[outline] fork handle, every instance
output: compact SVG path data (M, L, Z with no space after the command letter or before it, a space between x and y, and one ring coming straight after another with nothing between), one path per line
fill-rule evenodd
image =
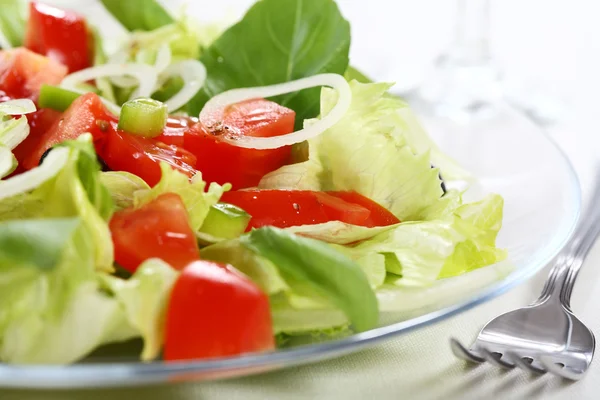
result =
M588 205L586 211L580 220L580 224L575 233L565 254L567 267L566 276L563 283L560 298L562 304L570 309L570 300L574 285L579 272L584 261L600 233L600 208L595 202L600 196L600 170L597 169L595 180L596 183Z
M600 232L600 207L592 207L591 212L587 213L581 229L578 229L572 241L567 261L568 268L561 292L561 301L566 307L570 308L570 299L577 276L586 257L593 246ZM593 201L599 197L591 197Z

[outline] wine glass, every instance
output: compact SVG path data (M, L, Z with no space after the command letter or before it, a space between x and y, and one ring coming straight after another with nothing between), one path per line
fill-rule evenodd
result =
M490 48L490 18L491 4L490 0L456 0L457 12L454 40L450 48L437 58L433 71L416 89L400 94L420 113L447 116L456 119L467 119L481 112L487 113L496 102L505 102L524 113L540 125L548 126L560 119L561 110L557 102L545 96L537 95L520 90L505 80L500 69L491 57Z

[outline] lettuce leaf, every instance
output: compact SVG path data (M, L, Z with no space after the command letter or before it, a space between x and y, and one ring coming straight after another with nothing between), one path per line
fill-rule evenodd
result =
M129 338L137 335L119 304L99 288L97 282L98 271L112 271L113 249L107 222L112 212L112 200L98 179L100 169L89 136L83 136L81 140L65 143L63 148L57 148L48 155L66 153L66 163L60 164L59 172L40 182L39 186L0 200L0 253L0 304L0 360L12 363L69 363L82 357L101 344ZM12 178L2 183L11 185Z
M190 181L188 177L174 170L165 163L161 163L162 178L153 188L146 190L142 190L134 192L134 206L138 207L149 202L164 193L175 193L180 196L187 209L189 215L191 228L196 231L200 228L209 211L210 207L218 202L223 193L232 187L228 184L222 186L216 183L211 183L206 191L206 184L199 173Z
M1 4L0 21L0 36L4 37L12 47L17 47L22 45L24 40L27 11L27 2L20 0L2 0Z
M392 229L379 234L352 247L335 247L363 265L365 271L367 267L377 279L372 278L371 282L379 286L385 283L407 287L422 287L432 285L436 280L460 275L475 269L502 261L506 256L506 252L495 247L496 236L501 227L503 202L501 197L493 194L476 203L460 205L461 195L455 192L449 192L446 196L453 201L446 201L446 214L438 214L436 219L401 223ZM388 273L384 280L380 279L382 269ZM437 215L432 210L432 217ZM373 257L376 253L379 257Z
M134 206L134 200L135 192L140 191L147 191L151 189L144 180L133 174L122 171L110 171L106 172L102 172L100 176L100 180L110 193L117 210L132 207Z
M171 290L178 276L178 272L160 259L150 259L142 263L133 276L127 280L120 279L111 275L103 274L100 277L102 284L116 299L124 309L129 322L141 335L144 340L144 347L140 358L145 361L150 361L158 357L164 341L164 331L167 305Z
M341 190L353 190L379 203L388 209L402 221L411 221L423 219L425 211L440 199L443 194L437 168L431 168L428 152L415 154L403 131L403 123L397 111L406 106L402 101L384 96L391 85L383 83L365 85L352 80L351 87L353 96L351 106L346 116L333 127L309 142L309 161L283 167L267 175L261 181L258 187L268 189ZM321 114L326 115L337 102L336 91L324 89L322 93Z

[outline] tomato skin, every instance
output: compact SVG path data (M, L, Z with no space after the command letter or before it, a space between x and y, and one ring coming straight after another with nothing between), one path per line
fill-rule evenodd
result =
M51 59L35 53L24 48L17 48L9 50L4 50L0 51L0 101L21 98L29 98L36 101L39 95L39 90L43 84L56 85L60 83L67 73L67 68L61 64Z
M264 226L273 226L284 228L292 226L317 224L336 220L357 225L363 225L370 216L370 211L364 207L343 200L323 192L275 190L249 190L245 191L231 191L223 194L221 201L235 205L242 208L252 216L246 231Z
M197 156L196 168L201 171L205 180L209 182L231 183L234 189L239 189L257 186L262 177L286 164L291 154L291 147L287 146L275 149L260 150L237 147L225 142L220 138L220 134L260 137L269 137L288 134L294 131L295 112L270 101L262 99L255 99L229 106L208 116L205 125L197 124L184 135L184 147Z
M23 163L24 169L32 169L38 165L41 157L45 151L57 144L67 140L72 140L87 132L91 133L94 141L96 145L103 140L110 126L110 122L116 121L116 117L106 109L98 95L92 93L88 93L77 98L65 112L46 132L42 132L37 145Z
M109 224L113 240L116 262L127 270L133 273L141 263L150 258L157 257L166 262L176 269L182 269L192 261L199 259L199 250L195 235L189 224L188 213L181 199L177 194L165 193L148 203L138 208L121 210L114 214Z
M381 205L365 196L353 191L328 191L327 194L338 198L350 203L359 205L369 210L370 214L369 218L360 225L369 227L393 225L401 222L393 213Z
M164 129L162 134L154 138L162 143L175 145L179 147L184 147L184 134L189 131L191 127L198 123L197 118L170 116Z
M69 72L74 72L91 66L93 58L93 38L89 31L84 18L73 12L36 2L31 2L30 11L26 30L25 47L37 53L45 55L68 67Z
M229 265L222 265L205 261L197 261L188 265L182 272L172 290L167 312L165 338L164 359L168 361L212 358L230 356L246 353L273 350L275 346L268 297L249 279Z
M148 139L132 135L117 129L114 125L107 133L103 146L97 150L100 156L111 170L129 172L138 176L151 186L155 185L160 181L162 174L159 163L163 161L168 163L174 169L192 178L197 172L194 166L196 162L196 157L187 151L173 144L169 145L154 139Z

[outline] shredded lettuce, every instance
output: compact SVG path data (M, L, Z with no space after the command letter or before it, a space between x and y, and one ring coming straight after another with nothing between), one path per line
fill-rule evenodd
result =
M191 228L196 231L200 228L209 211L210 207L218 202L223 193L231 188L230 184L220 185L214 182L209 185L206 192L206 185L199 172L190 182L188 177L173 169L167 163L161 163L162 178L153 188L146 190L139 190L134 193L134 204L136 207L149 202L164 193L175 193L180 196L187 209L189 215Z
M129 322L141 335L144 340L144 347L140 358L145 361L150 361L158 357L164 341L164 332L166 311L170 292L178 276L178 272L160 259L150 259L142 263L131 278L125 280L106 274L100 276L103 286L109 290L125 310Z
M402 130L402 121L397 111L406 105L399 100L384 96L391 85L383 83L365 84L351 81L352 103L347 115L337 124L319 136L309 141L309 161L283 167L265 176L259 184L259 188L280 189L326 190L353 190L379 203L388 209L402 221L423 219L423 212L443 195L438 169L431 167L428 153L415 154ZM321 114L326 115L337 102L336 91L323 89L321 103Z
M112 212L110 199L97 181L99 169L89 136L80 141L67 143L63 149L53 151L68 151L68 159L56 175L43 182L35 189L0 200L0 251L3 255L0 259L0 303L4 305L0 310L0 360L13 363L68 363L79 359L102 343L129 338L136 334L129 324L118 304L99 290L96 281L97 270L113 271L112 244L106 221Z

